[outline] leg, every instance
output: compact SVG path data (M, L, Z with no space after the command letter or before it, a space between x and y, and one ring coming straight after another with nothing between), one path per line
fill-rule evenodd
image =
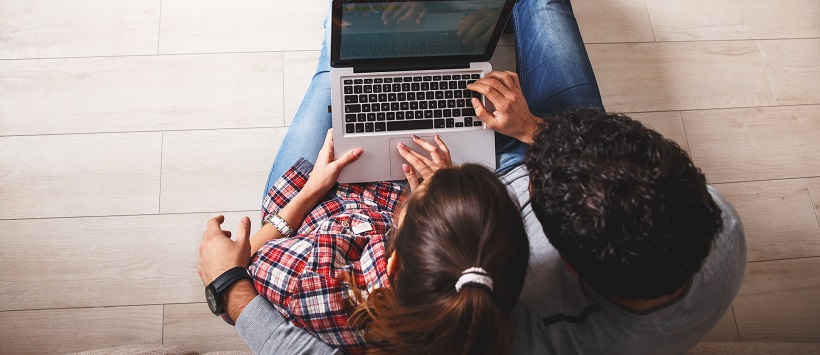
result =
M603 109L599 89L574 16L568 0L520 0L515 6L513 13L515 29L517 62L518 72L524 94L531 111L538 116L558 113L571 108L592 107ZM496 144L498 171L504 173L523 163L523 155L526 150L525 144L506 136L497 135Z
M263 195L264 199L274 182L286 172L300 158L304 158L314 163L323 144L327 131L331 126L331 116L327 108L331 105L330 88L330 73L328 46L327 42L329 38L329 15L325 22L326 33L318 62L318 66L307 91L277 154L270 172Z

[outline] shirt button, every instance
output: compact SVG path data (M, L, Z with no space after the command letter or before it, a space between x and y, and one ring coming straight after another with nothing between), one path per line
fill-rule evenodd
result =
M340 224L344 227L347 228L349 227L349 223L346 221L344 221Z

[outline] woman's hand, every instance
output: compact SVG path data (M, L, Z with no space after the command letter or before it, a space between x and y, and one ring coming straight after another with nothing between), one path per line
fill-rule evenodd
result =
M363 152L363 148L357 148L345 154L338 159L335 158L334 151L332 129L328 130L324 144L317 157L316 162L304 189L320 196L326 194L335 184L342 169L346 166L359 158Z
M431 143L424 140L417 136L413 135L414 142L420 146L430 154L432 160L410 149L401 142L398 146L399 154L411 165L403 164L402 167L412 191L420 184L419 179L426 179L433 175L436 171L444 167L452 166L449 149L436 133L434 139L436 144Z
M487 76L467 86L468 89L482 94L495 106L495 111L491 112L485 108L479 99L473 98L472 103L478 118L487 125L487 127L505 135L515 138L527 144L532 144L533 136L539 129L539 123L543 122L539 117L532 115L525 100L517 73L507 71L505 72L494 71L487 74Z

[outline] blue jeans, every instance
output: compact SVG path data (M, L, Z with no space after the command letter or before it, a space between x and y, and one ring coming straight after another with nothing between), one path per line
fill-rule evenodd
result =
M514 7L513 14L515 29L517 68L525 98L532 113L539 116L558 113L572 108L583 107L603 108L598 86L573 13L568 0L520 0ZM327 130L331 128L331 114L327 111L331 103L330 92L330 70L328 49L329 17L325 21L326 35L322 47L317 68L310 85L278 152L270 172L264 193L301 157L314 163L323 144ZM517 140L500 134L496 134L497 172L504 173L523 163L526 145Z

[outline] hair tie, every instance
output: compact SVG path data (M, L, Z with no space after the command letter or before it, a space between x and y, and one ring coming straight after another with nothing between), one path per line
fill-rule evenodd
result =
M493 282L486 271L479 267L472 267L463 271L461 276L458 280L455 286L457 292L460 292L464 285L473 284L481 285L487 288L491 293L493 290Z

